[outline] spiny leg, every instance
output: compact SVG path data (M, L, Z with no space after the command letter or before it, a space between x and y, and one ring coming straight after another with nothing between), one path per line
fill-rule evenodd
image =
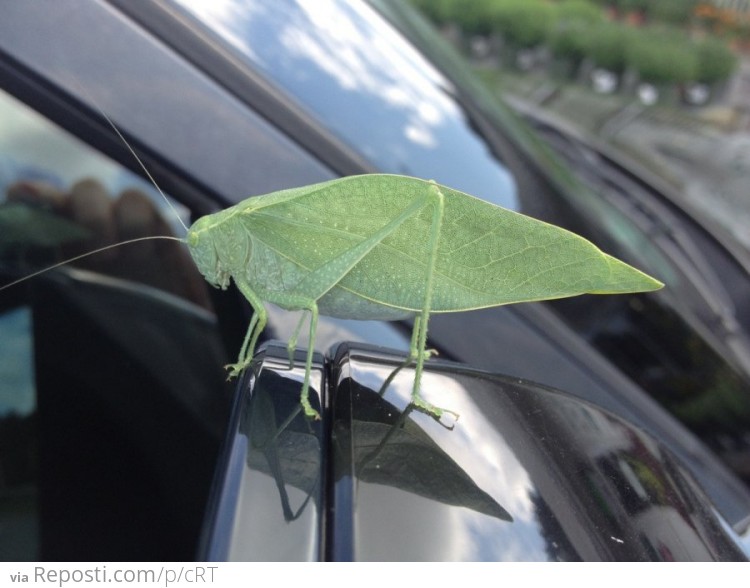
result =
M415 330L417 334L416 349L411 352L416 351L416 365L414 383L412 393L412 403L419 409L439 419L446 412L452 414L458 418L458 414L453 411L435 406L422 399L419 393L426 352L426 344L427 328L432 300L432 292L439 240L444 211L444 197L436 183L431 183L430 189L434 191L434 197L432 198L433 214L429 240L429 256L425 280L425 294L419 324L415 324Z
M378 395L382 397L385 393L399 372L403 369L414 363L419 353L417 345L417 341L421 316L416 314L410 343L410 351L408 356L405 361L395 368L389 375L383 383L378 391ZM433 349L429 349L424 352L426 360L439 353Z
M410 344L409 364L410 363L414 362L420 354L420 352L418 345L418 335L420 331L422 320L422 315L416 314ZM434 349L426 349L421 352L425 361L434 355L438 355L438 351Z
M239 354L237 363L226 366L229 371L229 378L235 377L251 364L256 344L259 337L266 325L267 321L267 312L262 301L246 283L239 280L235 279L235 284L251 305L254 311L249 327Z

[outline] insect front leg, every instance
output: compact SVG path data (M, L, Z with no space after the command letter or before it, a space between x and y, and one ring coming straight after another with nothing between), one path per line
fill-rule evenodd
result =
M235 377L251 364L257 340L267 324L267 312L260 297L253 291L247 283L235 278L235 284L252 306L254 313L240 351L237 363L226 366L229 371L229 379Z
M254 311L250 322L249 327L244 338L238 357L241 361L245 357L250 340L257 327L259 319L259 313Z

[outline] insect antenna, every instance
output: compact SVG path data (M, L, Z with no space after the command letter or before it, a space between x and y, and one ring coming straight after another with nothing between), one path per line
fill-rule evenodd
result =
M184 229L187 234L188 228L182 220L179 214L174 206L161 189L156 181L143 162L115 124L102 108L92 99L91 102L96 109L107 122L130 152L153 185L162 197L174 214L180 224Z
M141 237L123 241L96 249L73 257L44 268L4 285L0 286L0 292L52 270L62 266L114 248L135 243L156 239L178 241L176 242L187 243L186 239L163 235L157 235L153 236Z
M7 289L52 270L67 264L122 246L155 239L170 240L186 244L186 240L172 236L162 235L151 235L153 236L141 237L127 240L101 247L59 262L34 272L0 287L0 291ZM89 94L89 101L109 125L132 155L148 178L171 210L179 223L187 234L188 228L182 220L176 208L160 187L146 166L114 122ZM88 95L87 91L81 87L81 92Z

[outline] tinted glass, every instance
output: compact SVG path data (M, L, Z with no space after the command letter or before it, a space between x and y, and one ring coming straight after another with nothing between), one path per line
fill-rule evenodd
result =
M182 245L172 240L151 240L110 249L0 291L0 529L0 560L55 560L192 559L227 409L221 366L226 360L208 290ZM178 211L187 220L187 211L176 205L172 208L148 185L3 92L0 105L0 285L29 275L37 269L122 240L155 235L181 234L182 228L172 228Z

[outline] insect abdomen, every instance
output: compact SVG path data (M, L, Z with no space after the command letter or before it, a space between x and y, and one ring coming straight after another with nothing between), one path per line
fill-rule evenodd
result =
M390 306L386 306L379 302L373 302L340 287L336 286L324 295L318 302L319 311L326 316L345 319L368 320L399 320L413 316L414 312Z

